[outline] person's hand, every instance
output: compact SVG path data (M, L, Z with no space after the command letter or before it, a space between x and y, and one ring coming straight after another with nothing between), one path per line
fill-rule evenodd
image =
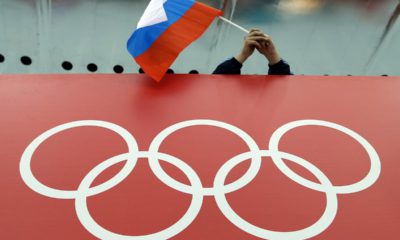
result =
M265 34L263 34L263 36L261 40L258 40L260 45L260 47L257 47L257 50L268 59L270 65L273 65L281 61L281 58L277 50L271 37Z
M245 37L244 41L244 45L242 50L240 54L235 57L239 62L243 64L254 52L256 48L261 50L262 46L261 44L260 44L265 37L265 35L258 29L254 28L250 30L249 34Z

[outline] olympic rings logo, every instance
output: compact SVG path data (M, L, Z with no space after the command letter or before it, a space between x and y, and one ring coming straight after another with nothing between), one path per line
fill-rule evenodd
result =
M291 122L280 127L273 133L269 142L269 150L260 150L255 141L245 132L237 127L223 122L211 120L193 120L181 122L173 125L160 132L151 143L148 151L139 151L135 138L125 129L112 123L102 121L88 120L68 123L55 127L45 132L32 141L23 153L20 163L20 174L26 185L34 191L44 196L59 199L74 199L77 216L84 228L99 239L127 240L159 240L168 239L177 235L188 227L194 220L201 209L204 197L213 196L221 212L233 225L252 235L264 239L307 239L315 236L326 230L334 220L338 207L338 194L349 194L365 190L375 183L379 177L381 169L380 159L376 151L370 143L357 133L343 126L330 122L318 120L303 120ZM133 170L139 158L147 158L152 171L160 181L177 191L192 195L191 203L189 208L181 219L166 229L149 235L133 236L123 235L109 231L98 224L92 217L87 206L87 198L104 192L114 187L126 178ZM270 157L282 173L295 182L303 186L326 194L326 208L319 220L309 227L297 231L281 232L264 229L247 222L236 213L229 204L225 195L238 190L250 183L258 175L263 157ZM120 135L126 142L128 146L128 152L108 159L93 168L82 180L77 190L63 190L51 188L41 183L33 174L31 168L31 160L34 153L41 144L50 137L65 130L84 126L106 128ZM311 163L295 155L279 151L279 143L284 134L293 129L301 126L321 126L337 130L346 134L353 138L363 146L369 156L371 165L368 174L359 182L342 186L334 186L325 174ZM213 187L209 188L203 187L200 179L196 172L185 162L173 156L159 152L160 145L169 135L178 130L193 126L206 126L222 128L235 134L242 139L248 146L250 151L238 155L227 161L218 171L215 177ZM103 171L112 166L123 161L126 163L119 173L107 181L97 186L91 187L93 182ZM190 185L179 182L167 174L160 165L160 161L164 161L174 165L182 171L190 181ZM250 160L251 164L246 173L235 182L225 185L226 177L233 168L245 160ZM315 176L320 183L314 182L304 178L293 171L286 165L283 159L294 162L305 168Z

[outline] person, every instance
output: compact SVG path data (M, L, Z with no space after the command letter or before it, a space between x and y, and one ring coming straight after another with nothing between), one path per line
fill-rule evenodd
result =
M259 29L253 28L245 38L244 41L244 45L241 51L237 56L230 59L222 63L214 70L213 74L241 74L241 69L246 60L257 50L261 54L265 56L269 63L268 64L269 68L268 75L292 75L289 64L281 58L271 37L265 34Z

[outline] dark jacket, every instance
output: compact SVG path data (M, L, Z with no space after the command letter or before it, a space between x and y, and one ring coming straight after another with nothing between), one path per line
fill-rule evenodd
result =
M238 61L237 62L236 58L232 58L222 63L214 70L213 74L232 74L237 75L241 74L241 69L243 65ZM283 60L281 60L281 61L273 65L269 65L269 69L268 74L271 75L293 75L291 72L289 64Z

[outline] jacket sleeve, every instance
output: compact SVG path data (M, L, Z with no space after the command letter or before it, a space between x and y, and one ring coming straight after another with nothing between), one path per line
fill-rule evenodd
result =
M290 66L286 61L282 60L281 61L273 65L269 65L269 69L268 74L271 75L293 75L293 74L290 69Z
M213 74L225 74L240 75L241 73L242 64L234 58L230 58L232 59L227 60L222 63L214 70ZM269 69L268 74L271 75L293 75L293 74L290 69L290 66L286 61L282 60L281 61L273 65L269 65Z
M218 66L214 71L213 74L229 74L240 75L241 73L242 64L233 57L233 58L230 59L225 61Z

